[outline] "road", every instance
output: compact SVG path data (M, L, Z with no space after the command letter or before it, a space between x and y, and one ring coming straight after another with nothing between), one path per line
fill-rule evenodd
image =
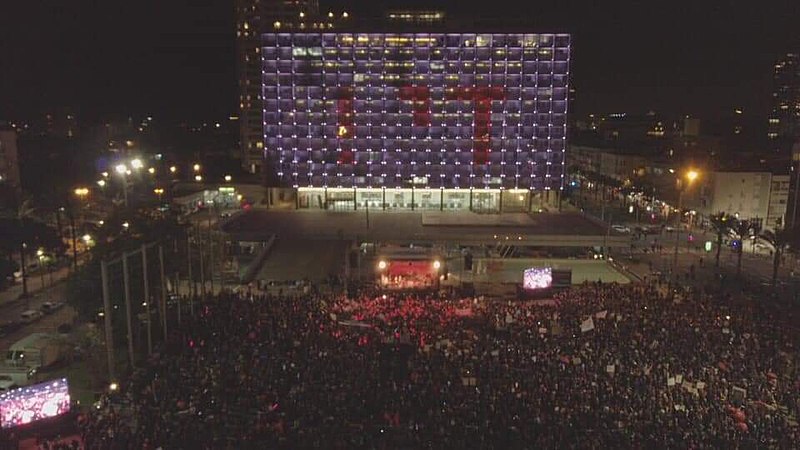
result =
M45 316L39 320L30 324L24 326L0 338L0 350L4 351L9 348L12 344L32 333L40 332L49 333L55 333L60 325L67 323L72 324L76 314L74 310L68 306L64 306L53 313ZM5 317L6 309L3 309L2 313Z
M718 276L717 272L733 275L736 273L737 255L727 244L721 250L719 271L714 266L716 251L716 235L711 231L695 227L691 231L693 241L689 242L687 232L684 228L680 233L663 231L659 234L646 236L642 239L634 241L632 249L617 249L617 257L626 256L632 254L634 262L629 263L644 276L655 270L664 273L670 272L673 263L675 243L677 238L679 247L678 266L678 273L687 273L693 264L696 271L700 269L700 261L702 257L704 269L713 268L713 276ZM754 254L752 245L747 241L742 258L742 272L744 276L760 283L772 280L772 259L768 249L762 249ZM617 198L606 202L606 218L617 224L625 225L632 230L638 226L645 227L660 227L661 223L651 223L648 219L637 222L635 216L624 211ZM791 273L800 271L797 260L792 255L786 255L779 270L779 280L792 283L796 281ZM598 212L601 205L589 194L583 198L583 206L586 211ZM712 251L706 252L703 248L706 241L712 241ZM652 252L653 244L662 246L661 251ZM667 224L674 226L674 220ZM645 268L636 267L637 263Z

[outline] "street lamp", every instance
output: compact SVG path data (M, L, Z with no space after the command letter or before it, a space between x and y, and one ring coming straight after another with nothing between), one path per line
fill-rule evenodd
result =
M681 177L676 180L678 188L678 201L677 224L675 228L676 239L675 242L673 258L673 271L677 274L678 250L680 239L681 216L683 196L684 191L690 187L693 182L698 179L700 175L699 171L690 168L684 175L686 181L686 185L684 188Z
M177 168L177 167L173 165L169 168L170 172L174 174L175 172L176 174Z
M44 288L45 283L44 278L44 272L43 268L44 264L44 250L40 248L36 252L39 263L39 268L41 280L40 279L41 287L39 288Z
M128 206L128 195L127 182L126 175L130 172L125 164L119 164L115 166L115 171L121 176L123 187L124 198L124 202L126 209Z
M141 160L137 158L132 160L131 160L130 164L133 169L141 169L143 166L143 164Z
M193 166L193 170L196 172L199 172L201 169L201 165L197 163L196 162Z
M225 174L224 179L227 182L231 182L232 178L232 176L230 175L226 175Z
M202 181L202 176L198 174L194 177L195 181L200 182Z
M160 204L162 197L162 196L164 192L164 189L159 187L160 188L156 188L152 191L158 196L159 202Z
M153 174L155 174L155 169L154 167L150 167L149 169L148 167L148 173L152 175Z
M105 180L101 179L102 180L98 180L97 183L99 187L104 188L106 184Z
M89 189L85 187L74 188L74 194L80 198L83 199L89 194Z

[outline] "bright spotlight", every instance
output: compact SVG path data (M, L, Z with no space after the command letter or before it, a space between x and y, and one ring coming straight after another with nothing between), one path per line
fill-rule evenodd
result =
M131 161L131 167L135 169L141 169L143 166L143 164L141 160L137 158L132 160Z
M384 270L387 268L388 264L386 261L382 260L378 262L378 267L380 270Z
M441 267L441 262L437 260L436 259L433 263L433 265L434 269L439 270Z

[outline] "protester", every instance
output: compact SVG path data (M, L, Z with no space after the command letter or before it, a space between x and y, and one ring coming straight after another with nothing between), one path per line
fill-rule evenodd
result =
M438 295L365 292L357 298L307 292L281 296L225 293L202 305L193 321L174 332L166 345L124 384L114 405L94 412L82 425L85 445L90 449L402 448L743 448L792 448L800 439L796 419L800 410L800 375L797 368L798 338L792 315L775 307L733 308L697 291L677 295L644 285L588 284L553 295L550 301L533 302L443 298Z

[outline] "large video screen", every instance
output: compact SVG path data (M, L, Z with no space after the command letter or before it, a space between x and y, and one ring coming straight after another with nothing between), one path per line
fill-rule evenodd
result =
M0 425L4 428L9 428L27 424L66 413L70 411L70 398L67 378L62 378L42 383L15 389L0 395Z
M569 82L570 34L492 33L293 33L275 32L262 35L264 152L273 173L288 186L309 187L386 187L559 189L563 183Z
M542 268L529 268L524 270L523 283L523 288L529 290L545 289L552 286L553 280L552 269L548 267Z

